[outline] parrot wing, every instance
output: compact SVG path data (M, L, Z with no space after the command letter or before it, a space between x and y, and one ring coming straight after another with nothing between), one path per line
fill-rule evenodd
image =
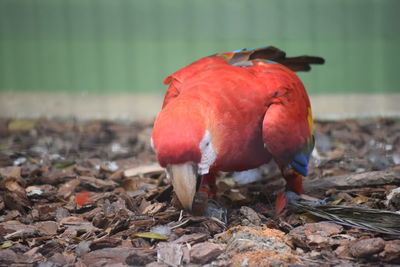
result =
M182 87L181 89L181 84L188 78L207 69L222 67L228 65L226 61L219 57L206 57L196 61L189 65L177 71L168 77L164 80L164 84L169 85L169 87L164 98L163 108L171 101L177 97L181 93Z
M218 53L211 56L218 56L224 58L228 63L233 65L244 66L252 60L258 60L271 61L282 64L287 67L293 71L308 71L311 69L310 64L322 64L325 62L323 58L314 56L309 56L287 57L285 52L273 46L267 46L262 48L254 49L242 49L230 52L224 53Z
M289 164L298 172L304 176L307 176L309 159L314 146L314 138L307 117L303 119L291 114L293 113L287 111L285 106L280 104L273 104L268 109L265 115L263 123L263 140L268 150L272 155L274 159L281 167Z
M291 71L306 71L310 70L310 64L324 64L324 59L320 57L309 56L287 57L284 51L272 46L256 49L244 49L226 53L215 54L232 65L242 67L246 67L255 74L271 93L270 97L271 99L263 121L263 141L276 162L283 168L288 165L305 177L308 173L308 165L309 159L315 144L313 133L313 125L312 114L309 99L305 89L299 78Z
M268 46L256 49L242 49L224 53L218 53L201 59L181 69L169 76L164 80L164 84L169 84L169 87L164 98L163 108L172 100L180 94L181 86L185 79L194 75L206 69L222 67L228 64L240 67L249 67L254 65L253 60L255 60L267 63L272 63L274 62L279 63L294 71L307 71L311 69L310 64L324 64L324 59L320 57L310 56L287 57L285 52L273 46Z
M309 99L303 85L294 74L282 73L282 74L277 71L277 80L281 81L275 86L277 86L273 91L273 95L270 103L264 116L262 127L263 131L263 140L268 150L281 168L288 165L304 176L308 174L308 164L310 156L314 147L313 124L312 114ZM279 75L286 75L284 79L278 79Z

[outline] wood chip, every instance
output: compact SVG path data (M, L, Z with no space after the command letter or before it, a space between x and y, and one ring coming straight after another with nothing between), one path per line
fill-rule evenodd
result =
M105 249L101 249L93 251L88 253L83 256L82 261L86 266L109 266L113 264L116 264L125 263L128 256L131 254L132 250L128 248L103 248Z
M58 196L62 198L66 199L72 195L78 185L80 184L81 180L77 179L73 179L61 185L59 188L57 195Z
M194 234L183 235L177 239L173 241L173 243L182 244L187 244L187 243L192 245L206 240L209 238L209 235L204 233L192 233Z
M179 266L182 264L183 256L182 244L167 243L159 243L157 247L157 260L170 266Z
M87 176L79 176L78 178L82 185L84 185L89 186L98 190L105 190L107 191L115 189L118 185L117 183L111 180L104 180L93 177Z
M384 185L393 184L400 185L400 170L388 170L386 171L377 171L336 176L317 179L306 181L304 183L304 189L306 193L324 194L327 190L332 188L341 189L345 189L363 187L380 186Z
M38 230L41 234L42 235L56 235L57 233L58 227L58 223L57 223L53 221L46 221L42 222L38 222L34 224L35 228L36 226Z
M214 259L218 256L225 250L225 246L220 244L217 244L209 242L202 242L204 243L199 243L195 245L191 248L190 253L191 261L195 263L201 264L205 264L208 263Z
M140 166L133 168L128 169L123 172L124 177L128 177L141 176L148 175L161 174L164 172L164 168L163 168L158 164L155 163L150 165L144 166Z
M350 246L349 250L352 256L356 257L357 258L363 257L363 258L372 256L374 254L381 252L385 247L385 243L383 239L381 238L369 238L367 239L363 239L355 242Z

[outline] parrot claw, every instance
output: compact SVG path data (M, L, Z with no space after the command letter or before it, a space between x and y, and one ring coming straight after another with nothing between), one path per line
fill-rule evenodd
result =
M300 198L301 200L301 195L299 195L296 193L292 191L285 191L287 192L282 192L278 194L276 198L275 209L275 213L278 215L282 215L288 205L299 202Z
M268 204L257 203L257 204L253 206L255 210L261 213L267 214L271 216L276 215L282 215L286 211L286 207L292 203L298 202L301 197L301 195L299 195L291 191L285 191L287 192L282 192L277 194L275 202L275 208L272 206Z
M329 197L327 197L323 199L321 199L310 197L306 195L300 195L301 199L305 200L309 200L301 203L310 206L316 206L325 205L330 202L334 200L333 198Z
M284 211L286 207L291 205L296 206L296 203L299 203L301 199L302 200L304 201L301 203L310 206L315 206L324 205L333 200L332 198L328 197L321 200L321 199L316 198L303 194L299 195L294 192L290 191L285 191L287 192L282 192L277 195L275 206L275 211L277 215L281 215Z

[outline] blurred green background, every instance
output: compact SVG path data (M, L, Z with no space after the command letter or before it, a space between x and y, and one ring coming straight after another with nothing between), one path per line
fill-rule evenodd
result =
M197 0L4 0L0 0L0 92L38 92L133 93L162 93L165 89L162 83L164 77L198 58L222 51L273 45L285 50L289 56L305 54L324 56L327 65L315 67L311 73L300 74L310 94L345 93L389 93L400 92L400 77L398 67L400 60L400 0Z

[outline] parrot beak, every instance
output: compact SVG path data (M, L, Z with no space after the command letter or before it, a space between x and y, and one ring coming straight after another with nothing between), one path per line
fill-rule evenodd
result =
M174 190L180 202L185 209L191 211L194 198L196 192L197 178L195 165L191 163L185 163L183 164L172 165L168 166L167 171L170 176Z

